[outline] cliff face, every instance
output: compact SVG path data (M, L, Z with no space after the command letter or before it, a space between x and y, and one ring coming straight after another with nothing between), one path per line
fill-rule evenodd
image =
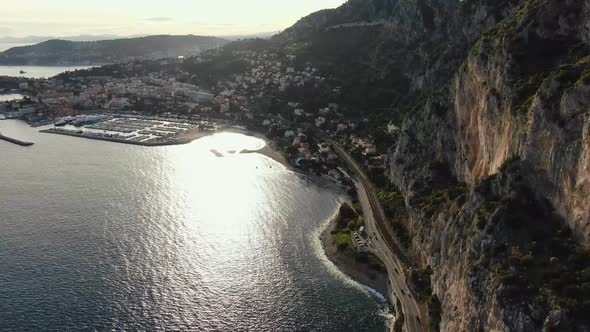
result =
M590 142L588 135L589 118L590 86L581 78L590 72L590 61L586 26L588 18L579 14L588 10L588 2L575 1L564 2L528 2L520 11L527 19L512 18L484 36L467 60L466 65L456 76L452 93L452 105L457 131L455 139L458 150L453 162L456 175L472 184L495 173L508 159L517 157L530 162L529 174L532 186L541 194L547 196L565 217L574 231L586 244L590 239L590 211L587 207L590 202L590 161L588 157ZM517 39L509 41L485 40L496 35ZM510 35L503 31L511 28L516 30Z
M418 267L430 267L433 293L441 302L440 329L447 331L475 331L590 330L588 319L590 288L590 140L590 2L586 0L457 1L445 0L375 0L371 1L350 1L340 8L310 16L275 38L283 46L330 71L342 80L345 92L347 76L351 82L347 95L367 103L349 102L354 107L385 107L393 120L403 112L400 131L387 157L387 175L405 196L409 217L405 227L411 239L407 249Z
M590 210L583 207L590 203L589 186L589 144L588 135L589 115L588 106L590 101L588 79L590 60L588 33L588 18L581 13L588 11L589 4L571 0L569 4L529 1L519 8L519 12L526 20L512 17L484 35L471 52L451 82L451 86L442 99L431 98L421 112L410 117L404 125L404 131L411 134L402 136L400 143L391 155L390 174L404 187L404 169L408 156L418 161L441 160L449 163L456 177L462 181L472 185L493 174L509 159L518 158L528 161L531 167L527 175L535 188L549 198L569 222L571 227L584 243L590 240ZM417 154L407 150L426 149Z
M419 111L405 118L398 144L392 148L388 160L390 178L406 195L411 211L409 230L413 237L412 249L424 264L432 266L434 292L441 300L443 312L441 326L444 330L500 330L529 331L557 325L558 330L588 330L588 322L580 314L589 308L575 294L586 287L566 289L555 280L557 271L574 274L571 283L583 285L589 281L584 271L588 268L587 248L590 241L590 59L588 33L589 1L523 1L507 18L481 36L451 80L449 89L430 96ZM454 187L463 182L468 191L455 197L436 198ZM572 237L563 237L563 224L568 224ZM441 179L440 167L449 171ZM481 187L491 186L482 196ZM432 168L433 161L445 166ZM568 264L579 259L582 265Z
M406 131L418 138L420 147L427 150L412 157L422 161L441 160L448 162L457 178L473 186L483 179L496 173L507 160L517 158L527 161L531 168L526 175L540 195L548 196L583 242L590 240L590 210L584 207L590 203L589 186L589 113L588 106L590 101L588 79L590 64L587 33L588 18L580 14L588 10L588 3L573 1L568 6L558 3L530 1L518 10L526 18L526 22L514 16L487 33L474 47L452 81L446 100L430 102L422 113L415 115L405 123ZM404 165L397 162L402 156L415 155L407 150L416 148L408 137L402 137L396 150L390 155L392 179L403 178ZM434 120L430 118L442 110L444 114ZM549 30L545 29L552 24L558 25ZM438 110L432 110L437 102ZM510 36L505 34L512 29Z

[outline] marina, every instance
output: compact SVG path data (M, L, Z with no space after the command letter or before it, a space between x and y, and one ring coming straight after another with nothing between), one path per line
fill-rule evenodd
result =
M55 127L41 130L42 133L49 133L128 144L148 146L162 146L188 143L196 138L204 136L214 132L217 128L208 121L185 120L155 117L138 117L103 115L64 117L55 121Z
M33 78L37 79L42 78L50 78L67 71L72 71L84 69L92 68L92 66L22 66L4 65L0 65L0 76L20 77L27 78Z

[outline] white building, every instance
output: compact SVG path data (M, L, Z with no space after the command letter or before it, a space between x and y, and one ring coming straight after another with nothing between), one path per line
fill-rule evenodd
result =
M337 125L337 132L340 132L345 130L348 129L348 125L344 123L342 123Z
M324 123L325 125L326 119L324 117L318 117L315 121L316 128L317 127L321 127Z

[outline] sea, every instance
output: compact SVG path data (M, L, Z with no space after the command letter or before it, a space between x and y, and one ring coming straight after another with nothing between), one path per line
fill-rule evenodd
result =
M39 79L40 78L50 78L57 75L67 71L72 71L76 70L92 68L94 66L4 66L0 65L0 76L22 77Z
M299 331L385 331L388 318L387 309L361 285L351 280L335 268L324 255L319 239L320 229L335 214L343 198L342 193L322 188L279 163L258 153L238 153L243 150L257 150L266 144L263 140L238 133L218 133L184 145L161 147L144 147L41 133L18 120L0 120L0 132L17 139L36 142L31 148L0 141L0 331Z
M67 71L92 68L93 66L0 66L0 76L24 77L29 78L49 78ZM26 43L0 43L0 53L11 48L15 47L31 45ZM25 72L21 74L21 70Z

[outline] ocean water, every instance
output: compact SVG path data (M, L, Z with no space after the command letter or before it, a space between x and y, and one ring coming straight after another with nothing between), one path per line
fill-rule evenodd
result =
M175 331L384 331L386 323L383 309L367 291L338 272L324 256L317 238L320 225L334 214L342 197L339 193L322 189L274 161L257 153L238 154L241 149L258 149L265 141L236 133L220 133L182 146L162 147L143 147L39 133L21 122L0 120L0 133L36 143L29 149L0 141L0 331L95 331L116 330ZM213 149L224 154L218 158Z
M57 75L67 71L73 71L75 70L92 68L92 66L0 66L0 76L24 77L29 78L49 78ZM20 73L21 70L26 73Z

